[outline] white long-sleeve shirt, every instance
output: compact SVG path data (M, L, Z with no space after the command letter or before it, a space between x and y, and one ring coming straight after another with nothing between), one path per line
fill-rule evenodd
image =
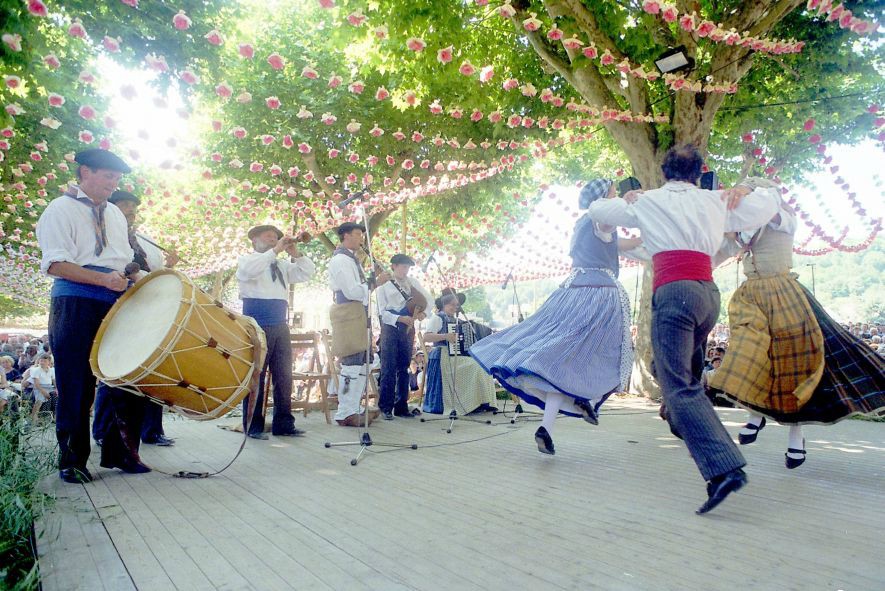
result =
M382 322L392 326L396 326L399 316L398 311L402 310L406 304L406 300L393 283L392 279L376 289L376 294L378 311ZM414 279L410 277L406 277L403 283L408 282L412 290L417 290L424 296L429 306L433 299L427 291ZM404 286L401 287L408 293L408 289Z
M334 292L341 291L348 300L359 301L368 307L369 299L369 288L367 282L361 281L356 261L343 254L336 254L331 257L328 268L330 289Z
M727 210L726 203L722 199L722 191L703 190L689 183L672 181L659 188L642 193L635 203L629 204L622 199L599 199L590 205L588 212L596 222L627 227L640 228L644 246L651 255L666 251L685 250L700 252L713 257L722 245L724 233L752 230L761 227L771 220L777 211L779 198L775 189L759 188L744 197L735 209Z
M294 262L284 258L279 259L277 254L271 249L262 253L256 252L245 255L239 258L236 276L239 283L239 294L241 299L247 298L288 300L288 284L307 281L315 275L315 265L307 256L296 258ZM273 278L270 266L276 260L279 269L285 281L285 285Z
M37 222L36 235L42 252L41 269L46 275L52 263L59 262L69 262L81 266L91 265L108 268L122 272L127 264L133 260L134 254L128 240L128 227L124 214L113 204L107 203L104 213L107 243L99 256L95 255L96 241L92 211L89 206L63 194L49 203ZM89 198L78 186L78 198Z

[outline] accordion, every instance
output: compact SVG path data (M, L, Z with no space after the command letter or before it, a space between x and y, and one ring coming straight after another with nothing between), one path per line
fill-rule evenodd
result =
M448 342L448 350L450 356L469 356L469 350L477 341L490 335L492 331L488 326L472 321L460 321L447 323L447 333L453 333L457 336L455 342Z

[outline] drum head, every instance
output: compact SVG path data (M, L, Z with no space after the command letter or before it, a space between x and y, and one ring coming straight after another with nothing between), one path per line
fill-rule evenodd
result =
M174 274L164 274L142 280L143 284L123 302L109 322L100 343L97 358L98 369L105 379L119 379L132 372L148 360L162 343L173 327L180 308L183 291L181 280Z

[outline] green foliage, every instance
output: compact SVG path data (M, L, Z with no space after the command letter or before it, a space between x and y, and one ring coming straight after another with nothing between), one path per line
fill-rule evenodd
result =
M31 317L41 313L43 309L36 306L21 302L4 295L0 295L0 323L6 324L14 320Z
M0 589L21 591L38 589L39 580L33 524L35 520L47 507L51 499L37 489L38 482L54 470L53 450L39 443L40 433L35 431L25 434L25 418L12 414L8 407L0 417Z

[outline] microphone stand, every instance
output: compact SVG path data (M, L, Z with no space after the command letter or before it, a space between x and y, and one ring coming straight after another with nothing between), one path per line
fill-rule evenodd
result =
M361 397L365 408L363 412L363 423L359 428L359 439L355 441L333 442L325 441L324 448L359 445L359 450L357 454L350 462L351 466L356 466L368 448L374 445L385 447L417 450L419 446L415 443L408 444L394 443L382 443L374 442L369 433L369 407L368 382L371 377L371 363L373 339L372 334L372 315L367 312L366 347L366 354L363 368L366 379L365 387ZM364 226L366 230L366 252L370 260L374 263L374 258L371 251L371 238L368 232L369 224L365 208L361 208ZM372 299L372 289L369 293L369 309L371 309Z
M454 408L452 411L446 416L438 418L425 418L423 415L420 420L423 423L449 420L449 424L446 429L446 433L451 434L454 427L454 423L458 420L492 425L492 421L488 419L477 419L472 417L460 416ZM451 283L434 256L431 260L435 265L438 272L443 280L445 286L451 287ZM452 382L452 392L455 398L460 402L455 384L454 374ZM469 322L459 303L457 314L461 316L465 322ZM442 360L440 357L440 377L442 378ZM454 367L452 373L455 374L456 370ZM444 354L441 350L440 356ZM430 360L426 360L428 365ZM493 414L498 414L495 410Z
M513 415L510 419L510 424L515 424L523 415L527 415L532 418L524 420L542 421L543 413L529 412L525 412L521 404L519 397L511 393L516 400L516 404ZM524 318L515 282L511 270L506 279L502 289L506 289L508 282L511 285L513 293L512 302L516 302L517 316L518 323L522 323ZM506 410L506 399L501 412L505 417L509 416Z

